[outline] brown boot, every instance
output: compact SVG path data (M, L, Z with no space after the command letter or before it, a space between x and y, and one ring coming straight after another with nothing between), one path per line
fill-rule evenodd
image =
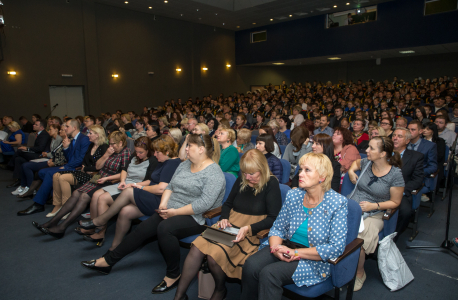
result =
M43 181L41 180L34 180L31 184L31 185L26 193L22 195L19 195L16 197L21 198L32 198L33 196L34 191L38 189L41 185Z

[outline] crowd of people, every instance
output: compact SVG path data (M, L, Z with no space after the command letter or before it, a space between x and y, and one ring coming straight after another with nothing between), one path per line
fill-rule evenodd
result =
M366 255L376 252L379 232L383 229L383 211L398 208L397 237L406 229L413 215L411 193L424 185L431 188L433 174L439 176L437 189L444 184L444 167L446 148L451 149L456 137L458 118L457 78L443 76L432 80L417 78L410 83L396 78L379 82L322 82L281 84L252 92L165 101L163 105L154 108L144 107L141 113L116 111L103 113L99 116L53 117L43 119L35 113L30 121L22 115L17 123L12 116L3 116L0 134L0 167L12 170L11 194L21 198L32 198L32 205L16 213L19 217L44 212L47 203L55 206L46 216L52 219L45 223L31 222L41 232L58 239L63 238L68 227L74 224L89 206L90 219L79 221L74 231L99 247L103 245L109 220L117 215L115 234L110 248L99 258L81 262L84 267L108 275L113 266L151 237L156 237L166 265L165 279L153 288L152 293L165 293L177 287L175 299L187 299L186 291L205 259L216 284L211 299L226 299L226 277L242 279L242 299L281 298L283 285L313 286L330 277L329 258L336 258L344 252L347 227L348 201L356 201L363 211L364 229L358 236L364 240L358 265L354 290L359 291L367 278L364 269ZM214 226L222 229L237 228L236 247L229 247L201 236L195 240L181 270L179 240L205 231L203 213L221 206L221 218ZM282 206L280 181L287 173L291 187ZM346 175L356 186L350 195L340 195L343 180ZM224 204L226 185L224 172L237 178ZM256 233L270 228L269 239L261 243ZM147 216L130 234L132 220ZM291 168L285 170L280 159L289 161ZM430 201L431 195L424 194L421 201Z

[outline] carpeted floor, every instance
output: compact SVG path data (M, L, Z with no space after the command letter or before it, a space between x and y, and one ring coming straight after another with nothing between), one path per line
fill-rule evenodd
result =
M151 295L151 289L162 280L165 273L165 264L161 256L156 242L150 243L119 262L108 276L89 271L80 266L80 261L98 258L108 249L114 234L115 226L111 225L107 233L107 241L101 249L91 243L84 241L81 236L73 232L74 225L67 230L67 235L59 241L40 233L31 225L31 221L46 222L45 214L51 210L51 206L46 206L46 212L22 217L16 216L16 212L31 205L31 200L20 201L9 193L14 190L5 188L11 177L11 171L0 170L0 197L1 201L0 218L0 299L60 299L71 300L76 299L173 299L174 291L160 295ZM421 211L419 223L419 234L413 243L407 242L411 229L402 235L398 245L408 265L415 277L414 281L400 291L392 293L384 286L375 260L367 260L366 267L367 279L362 290L354 294L354 299L455 299L458 292L458 258L443 252L405 249L406 244L419 244L438 245L444 240L447 202L439 200L436 205L436 211L431 218L427 218L426 210ZM455 203L452 207L452 217L450 238L458 236L458 207ZM228 299L240 299L240 285L236 283L228 283ZM194 281L187 293L190 299L197 299L197 281ZM181 255L182 264L187 254L188 250L182 249ZM458 190L454 190L454 200L458 199Z

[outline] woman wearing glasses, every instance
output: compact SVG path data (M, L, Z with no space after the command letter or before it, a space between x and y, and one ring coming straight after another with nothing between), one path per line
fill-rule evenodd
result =
M391 139L394 131L393 129L394 125L392 118L382 118L381 122L380 123L380 128L381 126L384 130L386 135L389 139Z
M402 163L400 154L394 150L393 142L389 139L385 137L374 137L370 142L367 151L367 158L355 160L348 171L350 180L356 185L352 193L346 197L352 199L359 203L363 212L364 224L364 230L357 236L364 240L358 265L354 290L357 291L361 289L366 278L364 269L365 255L373 253L376 249L379 239L379 233L383 228L383 211L398 207L402 199L405 185L401 171ZM361 169L360 179L354 172Z
M114 265L124 257L137 249L148 239L157 237L158 244L167 266L166 274L163 280L153 288L152 293L158 294L167 292L174 288L178 285L181 274L180 269L180 252L179 239L202 233L204 229L205 218L201 215L207 211L221 206L225 191L225 177L220 167L215 162L219 157L219 145L208 135L201 135L191 134L188 139L187 152L188 159L180 164L163 193L157 211L150 218L143 222L114 249L108 252L102 257L96 260L80 262L84 267L107 275ZM81 227L85 229L92 229L97 227L97 219L95 224L91 221L80 222Z

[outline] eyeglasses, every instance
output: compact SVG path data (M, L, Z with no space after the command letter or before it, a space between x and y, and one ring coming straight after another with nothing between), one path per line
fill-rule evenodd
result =
M109 143L110 146L113 146L117 144L118 143Z

